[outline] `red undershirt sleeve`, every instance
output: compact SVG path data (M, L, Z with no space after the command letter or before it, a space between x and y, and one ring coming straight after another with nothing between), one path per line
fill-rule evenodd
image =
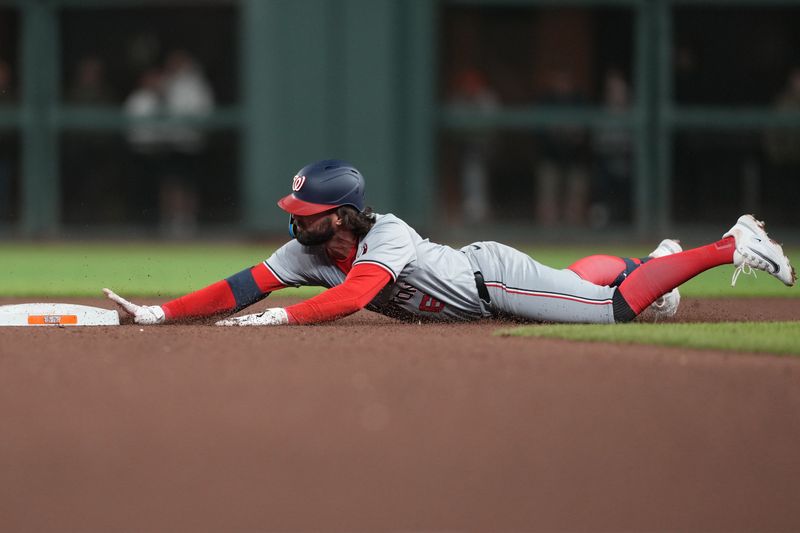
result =
M162 305L167 321L171 321L191 318L201 318L236 311L264 298L271 292L285 287L267 267L263 262L231 277L166 303Z
M349 315L365 307L392 279L390 275L385 269L373 264L358 264L353 267L342 284L327 290L318 295L303 302L286 308L291 324L305 324L328 321Z

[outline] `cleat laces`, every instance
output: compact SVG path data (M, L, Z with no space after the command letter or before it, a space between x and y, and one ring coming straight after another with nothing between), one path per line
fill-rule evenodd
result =
M744 262L736 268L734 272L732 277L731 286L735 286L735 285L740 274L751 275L757 279L756 271L751 266Z

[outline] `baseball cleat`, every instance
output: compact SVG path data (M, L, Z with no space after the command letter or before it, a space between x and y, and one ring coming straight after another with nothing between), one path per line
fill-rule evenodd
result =
M791 265L781 246L767 235L764 222L756 220L753 215L747 214L739 217L736 223L722 238L733 237L735 241L735 250L733 254L733 263L736 268L733 275L731 285L734 286L740 273L756 275L753 269L762 270L772 275L788 286L793 286L797 278L795 270Z
M653 313L653 318L656 322L661 319L671 318L676 314L680 303L680 293L677 287L655 300L649 307ZM664 239L653 252L649 253L649 257L656 258L682 252L683 250L678 240L670 239Z

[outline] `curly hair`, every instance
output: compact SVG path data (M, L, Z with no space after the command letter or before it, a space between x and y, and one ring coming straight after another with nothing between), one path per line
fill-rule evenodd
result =
M371 207L366 207L364 211L360 212L356 209L350 206L342 206L336 209L336 213L342 220L344 227L350 230L358 237L362 237L367 234L375 222L375 214Z

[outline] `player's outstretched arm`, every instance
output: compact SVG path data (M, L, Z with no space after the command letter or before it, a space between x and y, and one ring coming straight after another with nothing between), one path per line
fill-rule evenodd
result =
M123 321L132 319L136 324L161 324L166 322L185 321L231 314L267 297L271 292L286 287L266 267L264 262L220 281L159 306L140 306L126 300L108 289L103 289L109 299L116 303Z
M141 306L133 303L121 297L108 288L104 288L103 291L109 299L113 301L117 306L121 321L131 320L135 323L145 325L150 325L165 323L165 311L159 306Z
M245 269L225 279L199 290L173 300L162 305L166 315L167 321L182 321L190 319L199 319L223 315L230 315L255 303L265 298L273 291L286 287L268 268L264 262L249 268Z
M370 302L391 279L386 270L371 264L355 265L343 284L327 290L318 295L303 302L284 308L270 308L261 313L227 319L217 322L217 326L265 326L289 324L310 324L338 319L360 310Z

